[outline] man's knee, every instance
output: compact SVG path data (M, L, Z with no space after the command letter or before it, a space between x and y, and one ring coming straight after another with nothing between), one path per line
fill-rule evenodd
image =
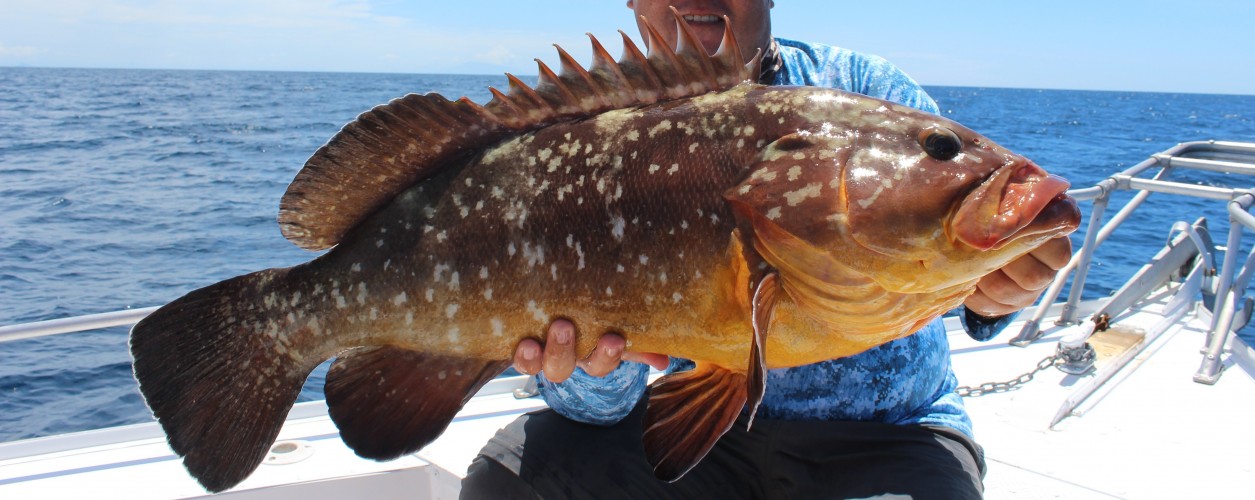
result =
M472 462L461 484L460 498L467 500L491 499L520 500L534 500L540 498L533 488L513 471L495 460L479 455Z

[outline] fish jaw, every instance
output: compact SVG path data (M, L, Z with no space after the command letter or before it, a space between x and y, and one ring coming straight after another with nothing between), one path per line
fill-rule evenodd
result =
M1049 174L1032 162L1023 159L1011 163L995 172L993 176L979 186L962 201L951 220L950 232L956 240L978 250L989 250L1003 247L1012 240L1045 233L1071 232L1079 225L1080 213L1075 200L1066 193L1070 184L1061 177Z

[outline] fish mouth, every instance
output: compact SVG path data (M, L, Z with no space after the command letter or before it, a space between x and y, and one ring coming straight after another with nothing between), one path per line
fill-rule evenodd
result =
M1065 234L1079 227L1080 212L1075 199L1065 193L1071 184L1061 177L1049 174L1031 161L1021 160L1002 167L963 200L952 222L951 229L958 240L972 247L982 250L999 248L1013 241L1033 236L1047 234Z

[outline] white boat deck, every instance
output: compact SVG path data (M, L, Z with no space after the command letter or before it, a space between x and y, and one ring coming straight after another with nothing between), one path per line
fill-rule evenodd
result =
M1235 338L1224 354L1225 372L1214 386L1192 381L1206 333L1207 311L1190 311L1186 317L1167 325L1166 331L1069 416L1051 428L1051 421L1068 397L1100 375L1113 350L1103 347L1103 333L1091 340L1099 346L1099 371L1078 377L1049 367L1016 389L966 399L988 462L987 498L1015 498L1243 498L1251 492L1255 466L1249 451L1255 448L1255 351ZM461 476L486 439L520 412L542 407L537 399L516 400L510 391L522 382L519 378L495 381L470 402L444 436L417 454L382 463L360 459L343 445L321 402L300 404L291 414L275 448L296 450L278 455L235 489L217 496L233 498L341 498L366 495L371 498L456 498ZM208 495L185 471L155 424L138 425L0 444L0 498L193 498ZM974 342L957 330L950 336L959 383L969 385L1014 379L1054 352L1061 329L1047 329L1040 340L1023 349L1004 342L1020 325L1014 324L1001 338L985 343ZM1114 345L1163 324L1165 295L1118 319Z
M1170 326L1098 391L1052 428L1051 423L1064 401L1096 378L1123 344L1141 332L1153 331L1163 318L1157 311L1164 303L1142 304L1136 312L1120 319L1110 342L1117 347L1101 347L1103 333L1091 340L1099 351L1098 372L1077 377L1049 367L1019 389L964 399L974 422L977 440L985 449L988 471L985 481L988 498L1045 499L1255 498L1255 462L1250 455L1255 447L1255 353L1240 340L1232 339L1223 359L1226 369L1215 385L1203 385L1192 380L1201 360L1209 315L1189 316ZM1058 327L1025 349L1003 342L980 344L961 334L951 336L955 370L961 385L1014 379L1053 353L1059 336Z

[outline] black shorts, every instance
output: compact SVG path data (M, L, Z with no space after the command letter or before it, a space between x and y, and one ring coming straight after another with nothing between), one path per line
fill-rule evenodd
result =
M577 423L547 409L522 416L492 438L472 464L462 484L462 499L687 499L870 498L957 499L982 498L984 465L982 449L964 434L947 428L867 422L820 422L756 419L751 430L746 432L744 415L695 468L673 484L656 480L644 455L641 438L644 403L620 423L607 427Z

